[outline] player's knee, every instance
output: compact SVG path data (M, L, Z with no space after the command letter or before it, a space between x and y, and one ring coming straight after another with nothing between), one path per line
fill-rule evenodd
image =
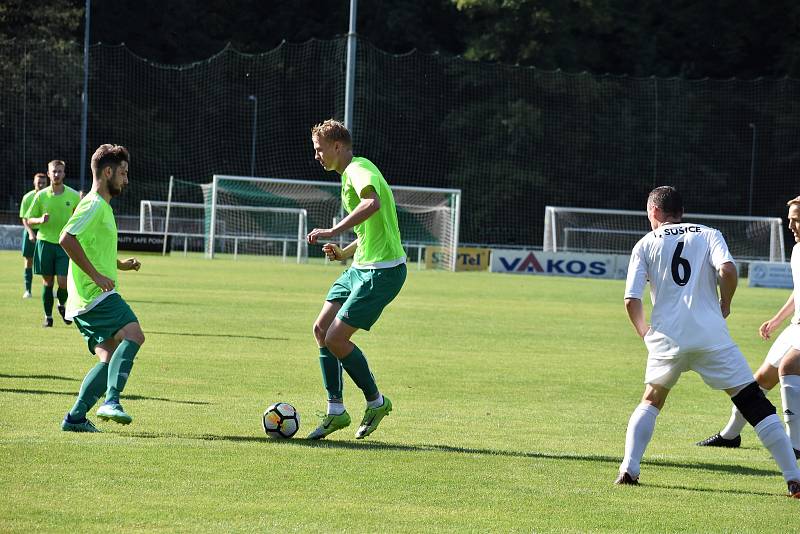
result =
M757 382L752 382L732 397L732 400L747 422L754 427L764 419L776 413L775 407L766 397Z
M120 332L119 338L131 341L135 343L141 347L145 341L145 337L138 323L132 323L123 328Z
M313 334L316 340L320 346L323 346L327 333L327 329L322 326L320 322L316 321L313 326Z
M800 351L796 350L790 350L782 359L779 368L779 373L781 376L786 375L796 375L800 374Z

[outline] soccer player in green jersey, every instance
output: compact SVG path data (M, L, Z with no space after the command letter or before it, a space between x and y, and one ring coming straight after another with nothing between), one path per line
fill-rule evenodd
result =
M86 340L90 351L100 360L87 374L82 382L76 402L61 424L62 431L95 432L99 431L86 417L87 412L105 392L105 401L96 412L99 418L129 425L133 418L120 405L120 396L127 382L136 355L144 341L144 336L136 316L116 290L118 270L139 270L140 262L133 257L120 262L117 258L117 228L110 200L121 193L128 183L129 153L123 146L103 144L92 155L91 165L93 176L92 189L82 200L62 231L60 242L69 257L69 297L67 303L66 317L73 320Z
M45 317L42 327L53 327L52 309L54 304L53 294L54 278L58 281L57 297L59 302L58 310L66 324L72 324L64 315L67 296L67 286L66 281L69 259L59 244L59 238L61 231L75 209L80 199L78 192L63 183L65 175L65 163L60 160L54 160L48 163L48 175L51 185L36 193L26 214L29 224L39 225L33 264L34 273L42 276L43 282L42 299Z
M25 290L23 294L23 299L28 299L32 297L31 293L33 273L33 260L36 244L36 237L37 229L28 223L27 213L36 193L47 186L47 175L43 173L36 173L33 178L33 183L34 189L24 195L20 204L19 214L23 227L22 245L21 248L24 261L24 284Z
M335 431L349 426L351 420L343 404L342 368L366 396L367 408L354 437L361 439L372 433L381 421L392 409L391 400L380 393L365 357L361 351L350 339L360 329L369 330L384 309L400 292L406 277L406 255L402 246L393 194L385 179L375 165L366 158L353 156L351 136L343 124L334 120L328 120L312 128L312 139L316 159L328 171L335 171L341 175L341 200L348 215L332 228L314 229L307 235L307 242L314 245L321 239L328 239L353 228L357 239L343 248L329 242L321 247L330 260L344 260L353 256L353 264L333 284L313 327L313 332L318 344L323 381L328 397L327 412L318 427L308 435L308 439L321 439Z

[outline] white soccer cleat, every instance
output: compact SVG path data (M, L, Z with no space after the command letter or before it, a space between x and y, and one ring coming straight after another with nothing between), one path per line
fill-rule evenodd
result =
M24 299L28 299L32 298L32 296L31 292L26 290L23 294L22 298Z

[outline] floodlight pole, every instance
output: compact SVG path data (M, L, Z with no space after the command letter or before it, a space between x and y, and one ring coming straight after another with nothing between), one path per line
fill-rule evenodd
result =
M90 22L91 0L86 0L85 5L85 23L84 42L83 65L83 81L82 104L81 133L80 179L80 191L86 192L85 185L87 146L88 116L88 90L89 56Z
M350 7L349 28L347 42L346 77L345 98L345 110L344 123L346 128L353 134L353 117L355 78L356 48L356 26L357 0L350 0Z
M750 182L749 185L749 203L748 214L752 215L753 194L754 178L755 161L756 153L756 144L757 128L754 123L749 123L749 126L752 130L751 157Z
M254 102L253 112L252 129L251 157L251 165L250 176L255 178L255 167L256 145L257 121L257 110L258 100L255 95L249 95L248 99Z

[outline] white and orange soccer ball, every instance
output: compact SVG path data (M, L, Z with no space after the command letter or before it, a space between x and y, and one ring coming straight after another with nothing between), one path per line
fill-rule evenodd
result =
M269 406L264 413L262 419L263 428L268 437L272 438L287 439L293 437L298 431L300 424L300 420L299 415L296 410L291 404L283 402L279 402Z

